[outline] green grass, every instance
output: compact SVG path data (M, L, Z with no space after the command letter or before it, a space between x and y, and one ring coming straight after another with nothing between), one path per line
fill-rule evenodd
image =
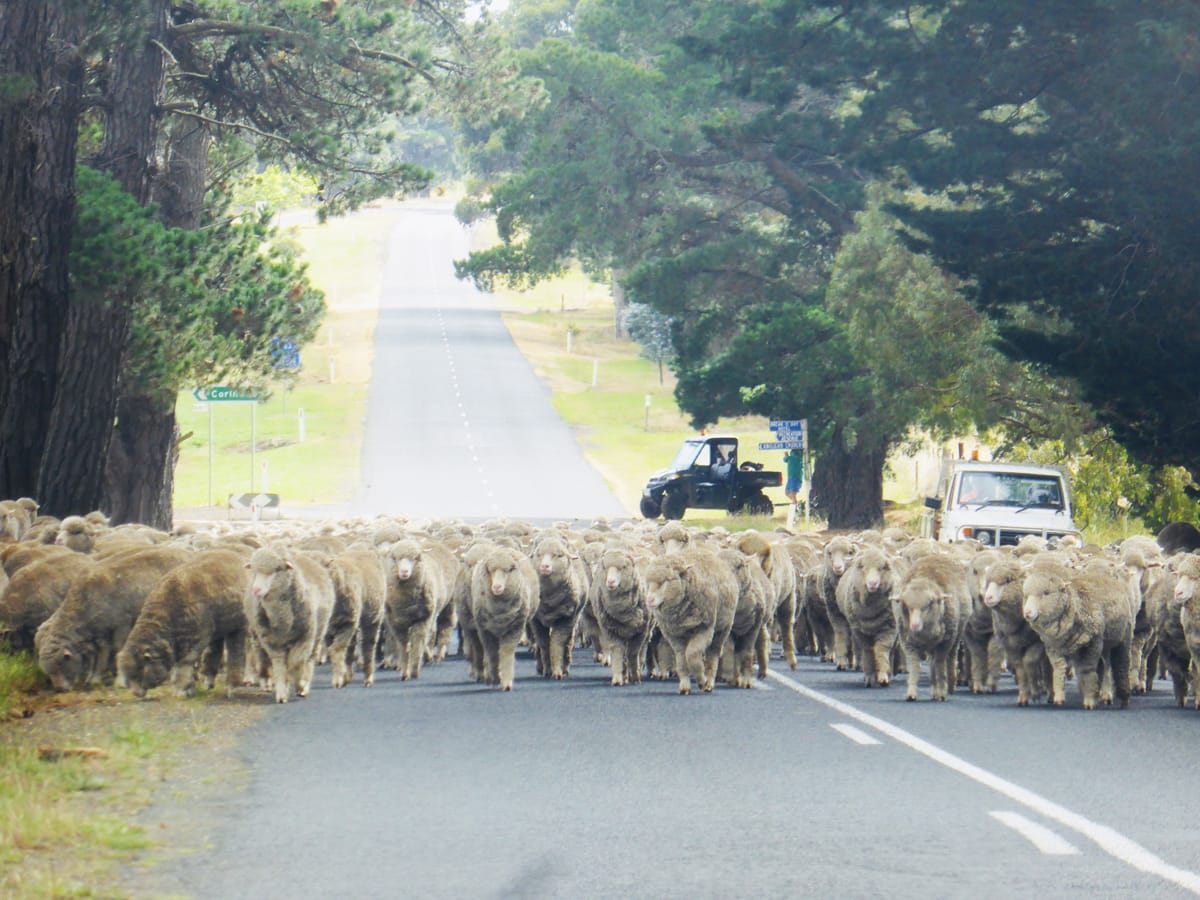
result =
M14 703L24 696L48 685L48 680L41 671L32 655L27 653L10 654L0 649L0 722L8 719L13 709Z

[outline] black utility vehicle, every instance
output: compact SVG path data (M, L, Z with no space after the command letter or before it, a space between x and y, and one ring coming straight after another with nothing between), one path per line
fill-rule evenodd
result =
M639 509L646 519L656 519L660 514L669 519L680 519L688 508L723 509L731 513L743 512L755 515L772 515L775 505L763 492L764 488L782 485L782 472L764 471L761 463L738 462L738 438L730 436L699 436L685 440L670 466L652 475L645 486Z

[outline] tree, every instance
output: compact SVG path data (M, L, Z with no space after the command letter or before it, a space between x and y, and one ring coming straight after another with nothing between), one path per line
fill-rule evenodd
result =
M1200 10L1188 3L1145 5L1097 0L1065 5L1030 2L965 2L924 8L928 16L910 28L894 28L888 54L879 56L875 86L863 93L857 139L873 148L861 161L879 172L899 170L912 190L896 210L915 230L914 243L964 280L974 303L998 322L1005 352L1072 378L1114 436L1143 462L1186 465L1195 477L1200 471L1200 365L1192 348L1200 323L1194 296L1199 264L1196 221L1200 132L1200 56L1196 49ZM901 4L890 4L898 22Z
M642 347L643 355L658 366L660 385L664 382L664 365L673 355L673 346L671 330L673 322L671 318L646 305L636 304L627 307L624 314L624 326L631 339Z

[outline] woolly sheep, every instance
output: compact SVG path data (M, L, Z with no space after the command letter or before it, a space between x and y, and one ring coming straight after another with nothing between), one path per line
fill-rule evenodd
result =
M723 670L727 659L731 662L732 671L727 679L740 688L753 688L753 671L756 654L761 644L761 637L767 625L768 611L774 603L775 589L756 559L732 548L718 550L718 555L729 567L738 585L737 602L721 662Z
M56 543L76 552L87 554L91 552L94 546L97 529L89 520L81 516L68 516L62 520L58 532Z
M0 642L6 643L9 649L15 652L35 650L34 638L38 629L60 606L74 580L95 565L94 560L84 554L68 552L51 556L24 566L13 575L0 597Z
M665 554L677 552L687 548L690 544L692 539L691 531L687 527L676 521L668 521L657 533L657 542L660 552Z
M334 589L334 604L326 632L326 639L331 663L333 688L342 688L353 680L356 640L361 648L360 657L366 687L373 686L377 652L383 624L383 608L386 591L386 576L382 560L374 549L362 550L349 549L333 557L326 563Z
M244 598L246 623L269 663L276 703L287 703L292 690L301 698L307 696L334 604L334 587L330 575L317 559L303 552L293 553L281 549L259 548L245 565L251 576Z
M731 571L713 552L700 548L689 548L653 559L645 569L647 603L655 622L674 653L679 682L679 694L690 694L694 678L702 691L709 692L713 689L720 654L732 625L738 597L738 585Z
M1086 570L1066 575L1045 567L1033 569L1023 583L1023 613L1030 626L1041 635L1053 668L1051 703L1061 706L1065 703L1065 680L1068 665L1073 666L1079 684L1083 708L1092 710L1101 699L1098 667L1102 664L1111 671L1113 696L1121 707L1127 706L1129 699L1129 654L1135 611L1127 581L1112 573L1099 570Z
M917 700L921 659L928 658L930 662L931 699L944 702L954 690L956 655L970 607L970 601L965 568L960 561L947 554L930 554L917 558L904 578L898 591L897 617L899 629L899 640L905 654L908 673L906 700Z
M212 688L224 657L227 696L244 683L247 624L243 599L250 582L245 553L228 549L198 551L193 558L168 572L145 599L141 612L117 658L118 678L138 697L172 679L184 696L194 693L198 667L202 665L207 687Z
M880 546L866 546L854 556L847 570L836 586L835 597L839 610L847 621L855 656L863 669L865 687L888 686L892 675L892 655L897 639L897 621L891 597L900 584L903 562L893 558Z
M1138 606L1134 621L1133 634L1130 647L1130 684L1132 693L1145 693L1150 687L1152 673L1148 672L1148 660L1155 652L1159 637L1159 593L1153 589L1156 583L1164 577L1163 558L1159 546L1151 537L1135 536L1122 542L1119 552L1122 567L1128 574L1137 593Z
M640 682L644 655L651 624L650 612L645 600L645 586L638 561L633 552L619 546L610 546L603 553L595 565L590 583L588 605L597 623L604 654L608 657L612 672L611 685L616 686Z
M1024 618L1022 587L1027 571L1015 556L999 557L984 573L983 603L993 617L993 630L1003 649L1017 682L1019 706L1026 706L1047 696L1051 679L1050 663L1040 636Z
M435 645L441 623L453 621L454 609L452 594L460 564L455 555L438 542L425 546L410 537L392 545L388 551L385 566L387 585L384 612L386 626L396 642L397 660L402 680L417 679L427 650Z
M1179 706L1185 706L1187 693L1191 692L1195 708L1200 708L1196 698L1200 696L1200 669L1194 648L1200 647L1200 624L1196 599L1200 594L1200 556L1190 553L1175 557L1173 581L1174 589L1162 616L1160 643L1164 649L1164 661L1174 683L1175 699Z
M133 628L146 598L166 573L190 559L193 551L180 547L154 547L99 562L74 580L61 605L39 630L36 637L39 664L57 691L77 689L94 680L116 675L116 656Z
M587 573L579 556L567 547L567 542L556 536L547 536L537 541L531 552L531 560L535 566L539 581L539 600L529 623L534 636L538 658L538 671L542 676L559 680L568 677L576 622L587 599L588 589Z
M527 556L509 547L495 546L482 556L473 568L471 582L471 618L478 636L483 658L484 681L509 692L513 689L516 647L538 602L538 576Z
M794 637L797 603L797 589L795 569L784 547L771 544L761 533L751 531L739 535L734 542L736 549L755 560L773 585L759 649L759 678L766 678L772 625L779 629L784 659L793 671L797 666Z
M967 572L971 609L964 627L962 645L965 649L967 658L960 674L960 682L965 681L973 693L995 693L998 688L1001 665L1004 651L1001 642L995 633L995 626L992 611L984 601L983 594L986 589L985 574L989 567L999 560L1000 554L998 550L989 549L976 552L968 563Z
M848 569L858 547L847 537L839 535L829 539L823 550L823 561L820 580L820 594L832 635L831 657L838 670L844 670L852 667L849 625L844 615L837 606L836 593L838 583Z

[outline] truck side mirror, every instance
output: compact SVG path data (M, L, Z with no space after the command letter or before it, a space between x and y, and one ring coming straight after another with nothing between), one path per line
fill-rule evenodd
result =
M942 503L937 497L924 497L924 506L935 511L941 509Z

